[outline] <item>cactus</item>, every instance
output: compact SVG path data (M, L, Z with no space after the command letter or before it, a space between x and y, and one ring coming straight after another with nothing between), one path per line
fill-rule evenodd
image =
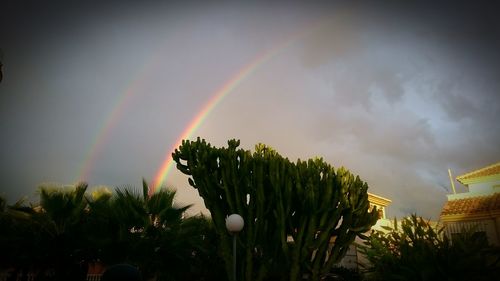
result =
M215 148L199 137L196 141L183 141L181 145L172 155L180 171L189 176L188 183L196 189L210 212L221 241L222 256L226 264L226 268L229 278L232 268L231 236L225 229L225 219L229 214L238 213L245 219L245 227L238 237L239 280L288 280L299 280L306 272L311 280L317 280L344 256L349 246L357 235L367 231L377 220L377 212L368 210L367 185L344 168L336 170L320 158L294 163L283 157L266 145L256 144L254 153L237 147L241 144L236 140L229 140L227 148Z

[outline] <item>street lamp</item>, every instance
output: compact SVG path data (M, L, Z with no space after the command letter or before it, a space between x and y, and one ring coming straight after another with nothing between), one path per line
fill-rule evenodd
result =
M237 234L243 229L244 225L244 221L242 217L238 214L230 214L226 219L226 227L229 232L233 235L233 281L236 281L236 244Z

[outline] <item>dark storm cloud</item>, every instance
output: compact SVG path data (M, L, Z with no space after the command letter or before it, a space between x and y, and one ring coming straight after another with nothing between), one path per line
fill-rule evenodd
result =
M0 9L0 48L5 52L4 61L5 78L0 85L0 130L5 137L0 148L0 175L4 183L0 193L12 200L31 193L40 181L71 183L78 179L78 174L97 140L102 142L102 134L106 135L103 147L92 166L93 173L90 184L118 185L137 181L143 176L149 178L153 176L169 148L189 121L221 83L256 55L270 47L277 37L288 34L305 20L298 7L283 6L279 3L261 5L257 3L180 1L50 1L8 1ZM135 89L131 105L122 107L115 124L103 128L125 92Z
M444 197L442 186L450 185L445 170L450 167L459 173L496 162L500 156L500 127L499 123L500 101L500 51L500 35L498 10L491 1L470 2L440 1L429 3L406 1L385 1L383 5L364 3L346 4L343 9L332 12L333 19L303 45L302 64L332 87L332 93L326 101L333 109L324 113L319 125L310 133L321 141L328 141L333 146L344 146L345 141L365 155L365 164L350 163L365 173L377 190L395 198L394 207L400 213L418 210L418 206L431 206L422 213L432 217L438 213ZM367 166L372 158L389 162L390 171L381 170L375 178ZM435 195L431 201L427 193ZM358 158L356 151L351 157ZM398 179L391 182L391 176Z
M258 56L279 45L287 34L295 34L316 21L320 24L283 49L245 78L212 112L197 133L217 145L225 145L228 138L240 138L249 150L257 141L269 144L291 159L321 156L336 166L346 166L369 183L371 191L394 200L388 214L400 216L413 211L436 219L445 197L448 167L458 174L499 160L500 153L498 121L500 84L498 76L500 49L497 11L490 2L422 1L371 1L275 2L193 1L188 3L165 1L9 1L0 10L0 47L4 52L4 79L0 85L0 130L4 136L0 150L0 174L13 199L29 193L42 181L72 182L96 135L123 93L132 86L137 76L142 81L129 105L107 133L108 139L92 167L92 184L118 185L138 182L141 176L152 177L169 147L215 91ZM193 192L180 189L181 200L191 204ZM185 187L185 177L177 177L176 186Z

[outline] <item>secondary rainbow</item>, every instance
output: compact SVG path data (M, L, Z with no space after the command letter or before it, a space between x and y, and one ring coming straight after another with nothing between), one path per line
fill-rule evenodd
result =
M139 68L135 77L139 77L138 79L134 79L127 87L123 94L120 95L112 110L108 113L106 118L93 140L85 157L81 167L78 173L78 181L88 181L93 167L98 157L101 153L110 136L112 129L119 121L128 107L132 104L132 100L136 97L139 90L143 85L146 82L144 78L150 73L157 68L156 57L152 57Z
M91 169L94 166L91 164L95 163L97 157L101 152L105 144L109 138L109 133L111 129L118 121L122 115L123 110L129 106L127 106L130 102L131 98L135 92L134 90L135 86L126 91L126 94L121 96L115 106L111 111L103 124L100 128L97 134L93 140L88 153L87 153L82 166L79 173L79 181L85 181L89 179Z
M202 108L200 112L194 117L167 153L154 179L151 192L155 192L163 183L174 165L171 155L181 144L183 139L190 139L210 113L221 101L226 96L230 93L261 66L271 59L298 39L313 30L322 25L325 20L318 20L313 23L287 37L274 47L263 53L257 56L248 64L243 67L217 90ZM93 166L108 140L112 129L136 97L139 90L144 82L144 79L135 79L127 88L117 101L105 120L94 138L88 151L85 156L83 163L78 173L78 180L88 180ZM153 55L148 62L142 65L136 76L141 77L147 77L147 74L155 69L154 64L158 63Z

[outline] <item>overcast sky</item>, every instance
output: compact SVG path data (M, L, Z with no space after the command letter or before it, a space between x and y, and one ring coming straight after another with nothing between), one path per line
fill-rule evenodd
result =
M47 182L70 184L79 180L83 166L89 164L87 180L90 186L139 186L142 177L152 181L168 151L191 121L222 85L259 56L277 48L275 55L261 64L218 104L195 133L215 145L225 145L229 138L241 139L243 148L250 149L259 141L272 146L281 154L293 160L320 156L336 167L345 166L370 184L369 191L394 200L388 211L389 216L400 216L415 212L423 216L436 219L450 189L447 168L456 175L500 161L500 32L498 9L487 1L470 1L469 5L447 0L430 4L406 1L374 1L276 2L199 1L194 2L136 1L4 1L0 8L0 39L4 76L0 86L0 194L12 202L23 196L34 196L37 185ZM201 201L187 183L187 177L176 172L167 179L168 184L177 188L180 202L196 203L195 212L202 209ZM93 150L97 141L99 150Z

